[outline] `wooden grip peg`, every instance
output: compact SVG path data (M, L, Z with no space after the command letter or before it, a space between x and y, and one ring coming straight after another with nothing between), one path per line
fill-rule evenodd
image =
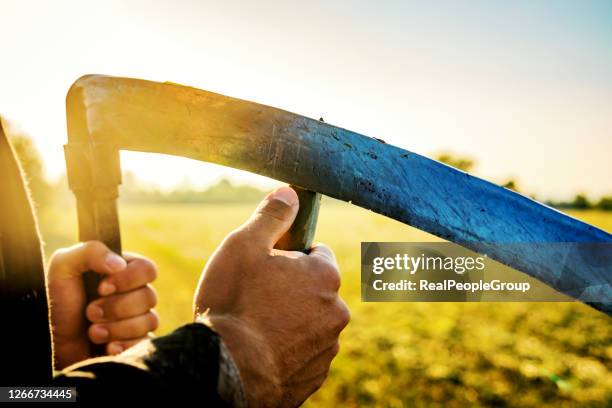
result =
M292 185L290 187L296 191L299 199L299 209L295 219L292 225L287 233L281 237L276 246L277 249L288 250L295 250L308 253L311 247L316 228L321 198L321 194Z

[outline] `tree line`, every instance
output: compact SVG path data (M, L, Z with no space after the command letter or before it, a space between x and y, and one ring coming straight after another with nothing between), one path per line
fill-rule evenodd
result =
M576 209L580 210L593 209L598 209L604 211L612 211L612 196L604 196L597 200L591 200L584 194L580 193L575 195L573 199L564 201L546 200L543 202L552 207L560 209ZM448 153L441 153L434 157L437 160L448 165L469 173L475 167L475 162L472 158L456 156ZM520 192L518 184L515 180L510 179L500 185L517 192Z
M263 198L265 192L253 186L232 184L228 179L221 179L215 184L205 189L198 189L187 184L177 187L170 191L163 191L153 188L144 188L133 173L128 172L123 175L123 181L120 192L120 198L122 202L186 203L226 203L257 202ZM73 198L67 187L67 182L65 177L53 183L48 182L44 176L44 168L41 156L30 138L25 133L12 131L9 135L26 177L33 200L39 208L54 203L73 203ZM604 211L612 211L612 196L605 196L593 201L584 194L577 194L573 199L566 201L546 200L545 204L561 209L598 209ZM434 156L436 160L466 172L471 172L475 165L475 161L468 157L464 157L447 153L441 153ZM504 187L520 192L518 183L512 179L500 184Z

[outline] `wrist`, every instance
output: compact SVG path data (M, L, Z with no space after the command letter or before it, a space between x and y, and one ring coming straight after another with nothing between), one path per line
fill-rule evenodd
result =
M282 393L278 372L272 353L268 345L262 340L260 335L245 322L235 317L210 315L205 317L200 317L196 319L207 325L217 332L228 355L237 368L238 373L244 387L244 393L250 405L274 405ZM265 403L268 400L270 404Z

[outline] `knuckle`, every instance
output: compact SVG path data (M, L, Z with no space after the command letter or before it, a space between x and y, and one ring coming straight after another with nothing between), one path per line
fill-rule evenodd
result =
M159 317L157 313L153 310L151 310L148 314L148 328L147 332L156 330L159 326Z
M106 354L110 356L115 354L114 351L114 347L119 343L117 342L110 342L106 344L105 348Z
M102 344L107 339L100 339L96 332L97 329L103 327L101 328L105 328L109 329L106 326L97 324L94 324L90 325L87 331L88 333L88 337L93 343L98 344Z
M322 281L329 287L333 290L336 291L340 288L341 280L340 274L338 268L334 265L330 263L323 260L316 260L313 268L319 271L319 273L322 277Z
M334 253L332 249L326 245L321 243L317 243L316 245L315 243L316 256L330 263L335 265L337 263L335 254Z
M79 248L84 244L77 244L72 246L58 249L54 251L50 258L48 267L50 275L58 271L56 270L63 270L68 268L69 260L72 258L77 257L79 253Z
M145 276L148 282L154 281L157 277L157 268L153 261L143 258L139 258L132 261L135 269L137 271Z
M47 272L50 278L54 277L62 267L64 264L64 260L67 249L58 249L52 254L49 261L48 268Z
M340 344L337 340L332 348L332 354L334 357L339 354L340 348Z
M93 330L94 330L93 327L95 325L90 325L87 330L87 337L88 337L90 341L95 342L95 338Z
M154 307L157 303L157 293L153 286L151 285L147 285L144 290L145 290L146 303L149 308L150 308Z
M157 277L157 267L155 263L151 260L147 259L143 259L143 263L144 269L145 270L147 274L148 280L150 282L154 281Z
M61 248L63 249L58 249L53 252L49 260L49 266L52 267L59 262L60 262L62 257L64 257L65 253L68 250L65 248Z
M336 327L340 331L346 327L349 323L351 318L350 311L346 304L342 299L338 299L336 307Z
M341 279L340 274L338 268L330 264L327 268L327 278L329 283L334 290L334 291L338 291L340 287L341 283Z
M104 306L103 301L95 301L90 303L87 307L85 311L86 316L89 321L93 323L101 320L101 318L98 313L95 312L96 308L97 308L101 309L103 314L104 314Z
M82 249L83 249L86 256L92 256L100 253L106 251L106 247L104 244L99 241L87 241L82 244Z

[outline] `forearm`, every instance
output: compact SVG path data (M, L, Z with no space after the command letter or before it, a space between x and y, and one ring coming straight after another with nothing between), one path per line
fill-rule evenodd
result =
M203 401L217 405L246 406L244 395L239 375L231 358L218 335L208 327L201 323L193 323L179 328L169 335L145 341L117 356L92 359L76 364L59 373L55 380L56 384L76 386L79 399L86 400L113 399L109 393L119 393L123 395L128 392L135 397L149 399L182 399L192 395ZM143 388L141 392L136 388Z

